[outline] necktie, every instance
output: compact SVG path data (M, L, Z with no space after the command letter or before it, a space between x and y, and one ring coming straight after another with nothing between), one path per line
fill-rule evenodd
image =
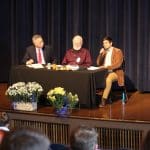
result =
M42 58L40 49L38 49L38 63L41 64L42 64Z

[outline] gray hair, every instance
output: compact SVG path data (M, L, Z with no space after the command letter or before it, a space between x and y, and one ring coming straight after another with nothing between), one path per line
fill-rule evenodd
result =
M90 128L85 126L81 126L79 127L72 132L70 139L70 145L72 150L94 150L95 147L97 143L97 139L98 135L94 128Z
M48 150L50 147L50 142L48 138L40 132L36 130L27 128L20 128L8 133L4 138L1 144L0 149L1 150Z
M40 34L36 34L32 36L32 41L33 43L36 39L40 38L43 39L41 35Z

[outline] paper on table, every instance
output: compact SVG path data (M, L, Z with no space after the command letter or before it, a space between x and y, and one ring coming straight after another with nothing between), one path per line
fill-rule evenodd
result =
M44 68L42 64L33 64L29 65L25 65L28 67L36 69Z
M95 70L99 69L99 67L91 66L86 69L91 70Z
M75 71L73 70L78 70L79 68L79 66L77 65L67 65L66 67L69 69Z

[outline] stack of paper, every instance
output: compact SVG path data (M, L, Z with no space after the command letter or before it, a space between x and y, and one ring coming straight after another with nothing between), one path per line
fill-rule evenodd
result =
M44 68L42 64L33 64L29 65L25 65L28 67L36 69Z

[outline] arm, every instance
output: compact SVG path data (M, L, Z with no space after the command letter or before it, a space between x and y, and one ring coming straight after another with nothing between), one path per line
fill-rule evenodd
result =
M103 65L106 53L106 51L102 48L100 51L100 52L97 58L96 62L98 66L102 66Z
M68 51L66 51L66 53L63 59L62 64L63 65L67 65L68 61L67 60L68 55L67 57L68 53Z
M91 56L89 51L87 50L86 54L86 58L84 64L83 65L88 67L92 65L92 61Z
M30 51L29 53L30 49L31 48L27 48L26 51L26 52L23 58L22 63L25 64L30 64L34 63L34 59L30 56Z
M117 49L114 53L112 57L112 65L107 67L107 69L108 69L112 70L117 69L121 67L123 62L123 54L121 50Z

